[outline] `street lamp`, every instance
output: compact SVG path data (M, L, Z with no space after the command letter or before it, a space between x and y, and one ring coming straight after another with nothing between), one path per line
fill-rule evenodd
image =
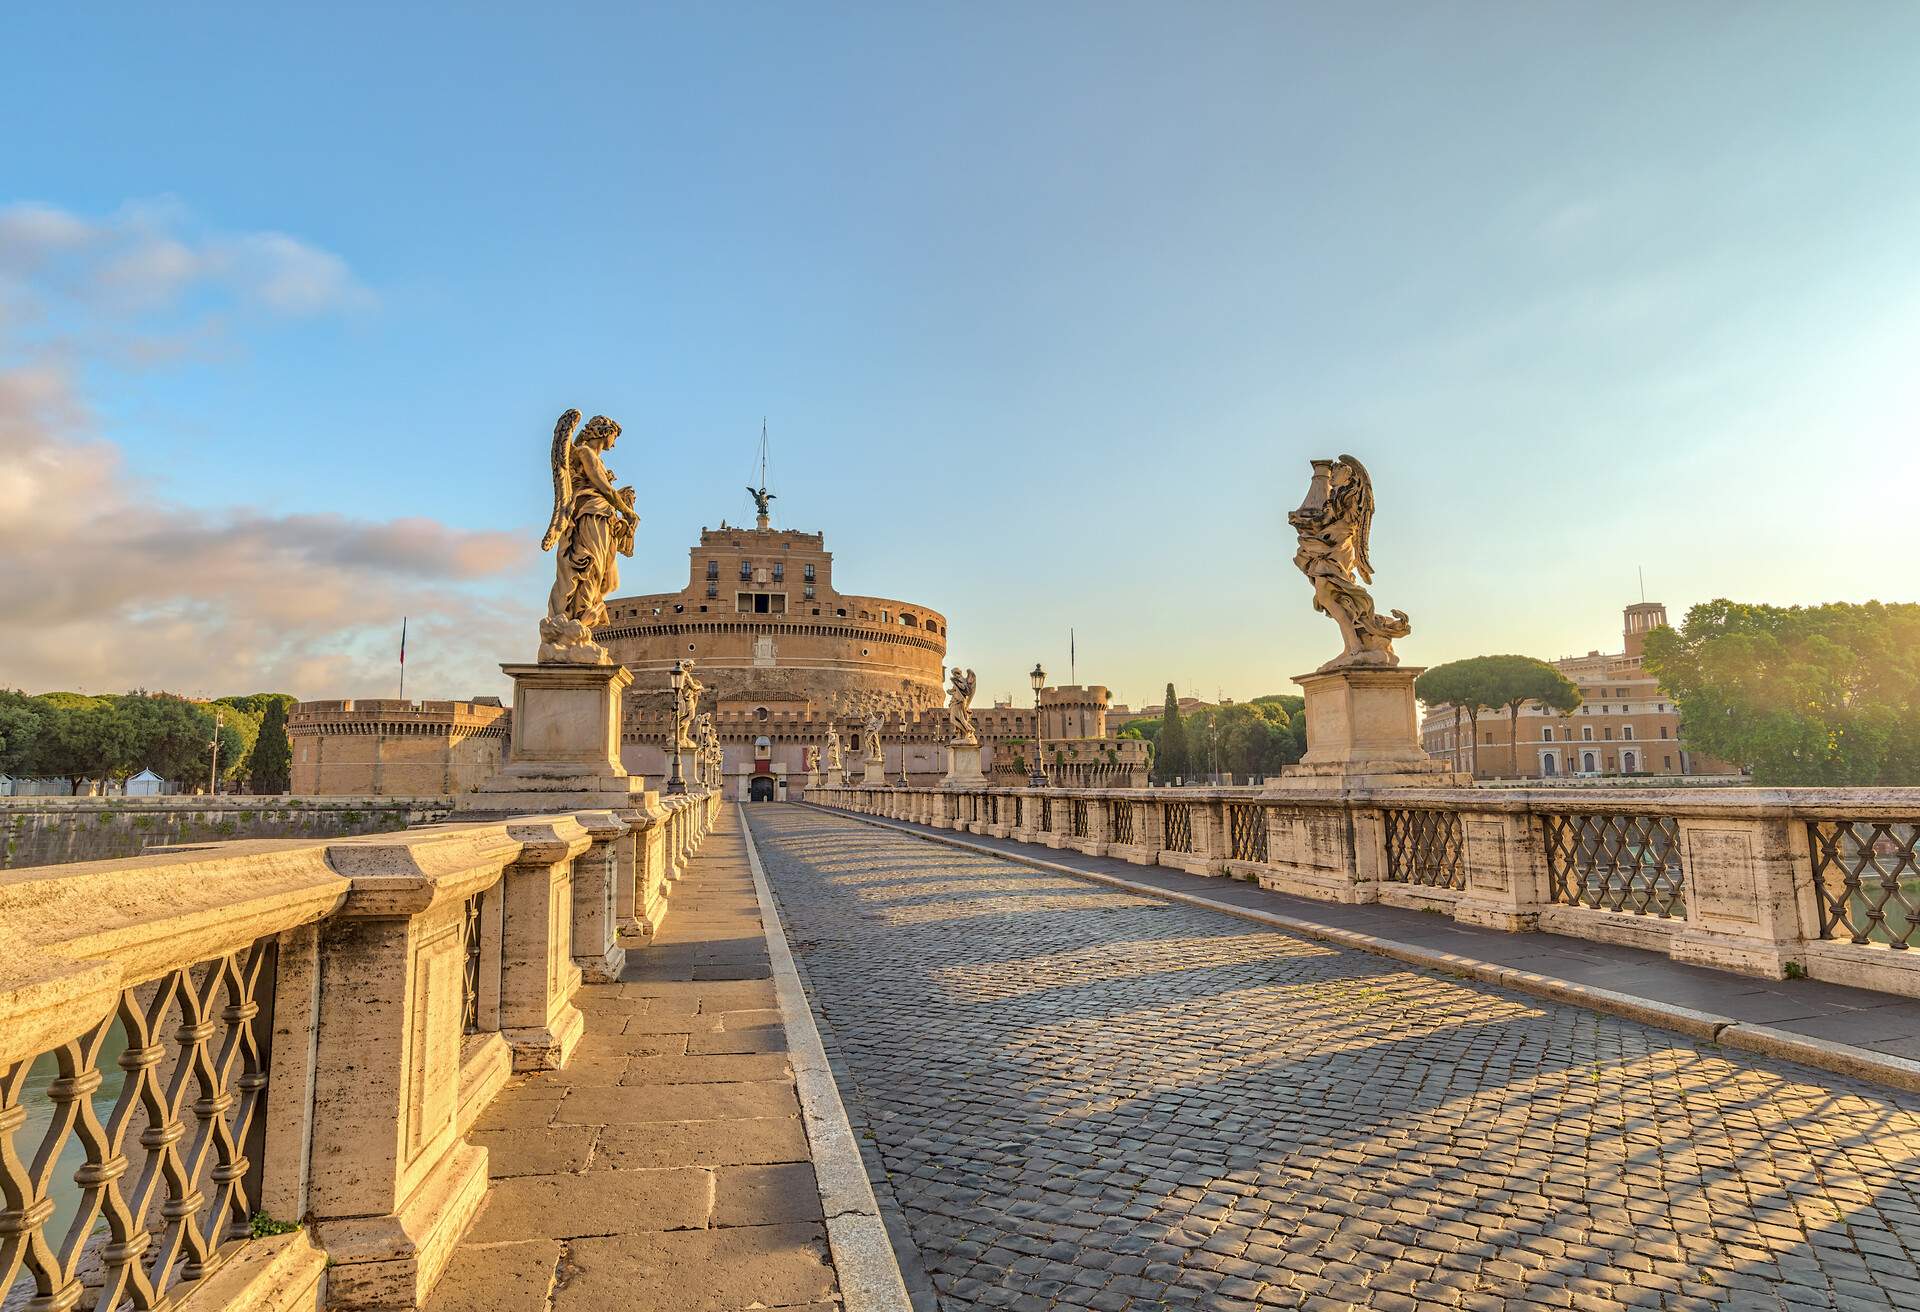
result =
M665 791L669 794L678 794L686 792L686 784L682 775L681 753L683 704L681 694L686 675L683 661L675 661L670 671L669 680L673 698L673 708L668 751L671 759L669 776Z
M1029 787L1042 788L1049 786L1043 762L1044 740L1041 715L1041 691L1045 685L1046 675L1041 665L1037 662L1030 674L1030 680L1034 693L1035 720L1034 725L1034 751L1029 780Z
M901 720L901 726L899 743L900 757L900 771L898 783L901 788L909 787L907 754L908 750L908 735L906 718L903 712Z

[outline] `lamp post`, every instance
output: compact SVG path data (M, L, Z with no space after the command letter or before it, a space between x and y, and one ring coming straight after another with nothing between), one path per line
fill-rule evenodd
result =
M900 758L900 771L898 783L900 787L905 788L909 786L907 755L908 749L908 734L906 718L903 712L902 716L899 742Z
M1042 788L1049 786L1043 759L1044 737L1041 714L1041 691L1045 685L1046 675L1041 665L1037 662L1030 674L1030 680L1034 693L1035 720L1034 725L1034 751L1029 780L1029 787Z
M683 704L681 695L686 675L683 661L675 661L670 671L669 680L673 698L673 710L668 750L671 761L665 791L669 794L680 794L686 792L686 784L682 775L681 753Z

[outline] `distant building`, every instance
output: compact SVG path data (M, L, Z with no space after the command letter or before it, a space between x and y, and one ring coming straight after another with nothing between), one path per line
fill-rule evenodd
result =
M497 698L481 697L468 701L412 701L373 699L298 702L287 716L292 753L290 791L298 796L431 796L469 791L497 771L507 759L510 713Z
M1623 651L1608 655L1598 651L1550 662L1581 689L1583 704L1570 716L1529 703L1521 708L1516 729L1504 708L1478 713L1477 778L1551 778L1571 776L1736 776L1739 768L1693 750L1683 738L1679 710L1642 663L1645 635L1667 623L1664 604L1643 601L1624 608ZM1422 743L1428 753L1463 773L1474 767L1476 749L1468 716L1453 707L1430 707L1422 720Z
M1164 714L1164 704L1148 706L1135 709L1122 703L1108 708L1107 723L1110 730L1116 735L1128 725L1141 720L1159 720ZM1213 705L1194 697L1184 696L1177 698L1177 705L1182 717L1204 710L1212 709Z
M1049 781L1057 786L1144 787L1147 781L1149 747L1143 740L1114 738L1109 720L1110 690L1100 685L1068 685L1041 689L1039 721ZM984 766L1000 785L1025 781L1036 716L1031 706L1023 709L1004 703L974 710L974 716L983 746L988 749Z

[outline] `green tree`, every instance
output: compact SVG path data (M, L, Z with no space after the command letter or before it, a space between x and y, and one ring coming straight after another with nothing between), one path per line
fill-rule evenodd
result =
M0 772L16 777L28 777L39 773L37 756L47 733L52 711L40 699L15 690L0 690Z
M1156 776L1159 782L1168 783L1188 772L1189 752L1186 726L1183 722L1174 685L1170 682L1166 687L1164 708L1157 737L1157 750L1155 762Z
M53 692L37 698L47 709L43 735L34 756L34 773L46 777L66 777L77 782L96 781L103 783L131 772L134 746L132 726L112 699L67 692Z
M291 746L287 728L287 706L281 700L267 702L253 747L247 758L244 773L256 792L271 794L286 793L290 786Z
M1502 706L1508 711L1510 720L1510 761L1515 773L1520 771L1517 743L1517 721L1521 708L1530 703L1567 715L1577 708L1583 699L1578 686L1552 665L1535 657L1504 655L1485 658L1489 663L1489 696L1493 705Z
M1532 657L1509 654L1470 657L1431 668L1415 682L1416 695L1429 705L1451 705L1466 714L1470 730L1470 770L1478 774L1477 750L1479 743L1477 717L1480 710L1505 709L1509 715L1511 768L1518 771L1517 723L1520 710L1530 702L1566 714L1579 706L1582 697L1576 684L1547 662Z
M1679 706L1685 739L1696 749L1751 769L1755 782L1770 785L1920 785L1920 605L1868 603L1781 608L1719 599L1690 608L1681 629L1657 628L1646 639L1646 667Z
M1415 693L1419 700L1431 706L1450 706L1465 715L1469 725L1470 773L1478 774L1477 754L1478 740L1477 716L1480 712L1503 704L1494 698L1497 691L1489 664L1493 657L1474 657L1450 662L1430 668L1416 679Z

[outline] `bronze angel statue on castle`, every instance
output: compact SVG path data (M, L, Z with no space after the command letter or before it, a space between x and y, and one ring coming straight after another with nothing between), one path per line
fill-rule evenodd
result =
M603 458L620 436L620 424L604 416L594 416L581 428L581 412L569 408L556 423L550 455L554 500L550 522L542 542L542 550L556 549L556 579L550 594L547 616L541 621L538 660L543 663L608 664L611 657L593 640L592 626L607 622L606 596L618 587L617 556L633 554L638 520L632 487L617 488Z
M1371 594L1361 585L1373 581L1368 549L1374 502L1371 480L1364 466L1349 454L1334 460L1312 460L1312 480L1303 504L1287 517L1299 536L1294 562L1314 586L1314 608L1336 620L1346 644L1343 653L1319 667L1319 673L1353 667L1392 667L1398 664L1391 640L1409 635L1411 626L1406 612L1393 609L1386 618L1377 613Z

